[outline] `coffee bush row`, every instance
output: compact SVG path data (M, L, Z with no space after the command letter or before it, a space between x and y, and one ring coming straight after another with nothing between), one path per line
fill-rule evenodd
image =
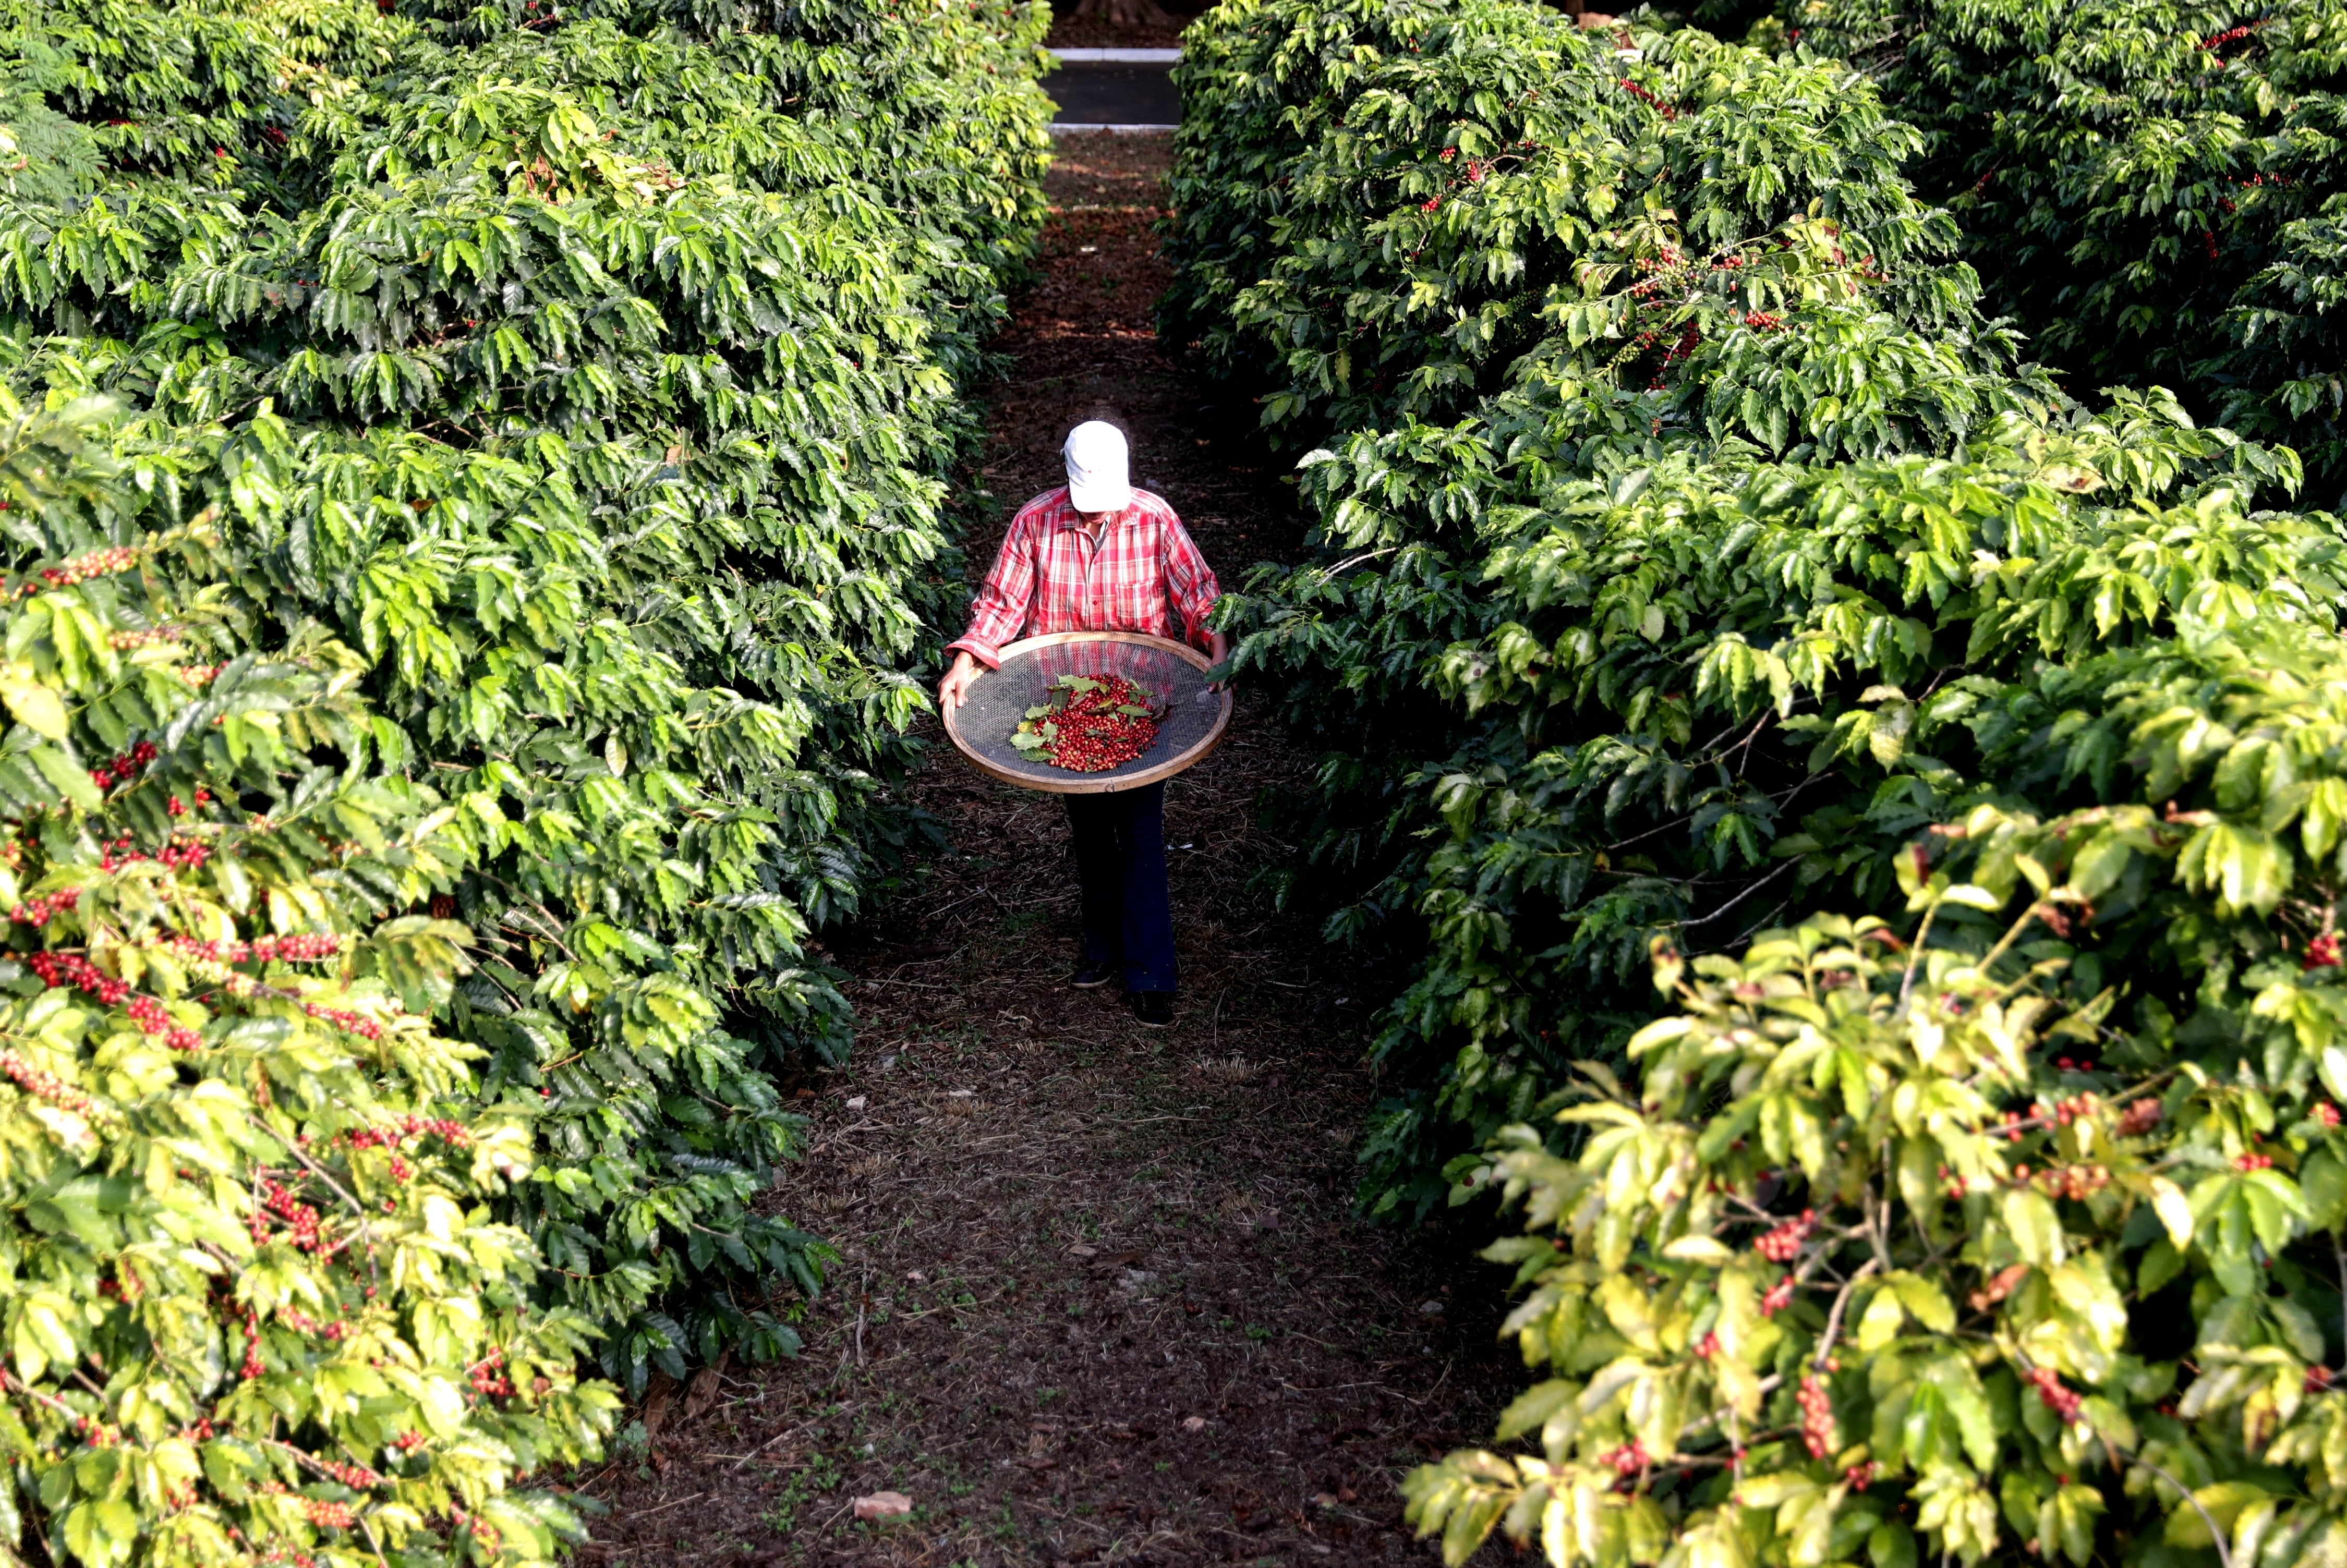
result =
M1406 1214L1498 1192L1522 1203L1527 1235L1494 1249L1529 1292L1509 1325L1541 1377L1499 1434L1536 1450L1456 1456L1412 1479L1412 1512L1458 1562L1501 1527L1563 1563L1806 1564L2067 1557L2073 1563L2347 1561L2331 1378L2342 1360L2337 1124L2347 1053L2327 1060L2337 968L2341 525L2298 505L2301 455L2198 420L2156 381L2080 398L2015 331L1978 242L1911 183L1939 152L1845 62L1627 26L1594 32L1526 4L1356 7L1227 4L1191 35L1166 325L1262 397L1266 426L1296 447L1321 558L1254 574L1225 610L1238 652L1323 753L1315 792L1287 804L1300 859L1271 880L1291 900L1337 887L1330 937L1411 959L1373 1047L1393 1092L1368 1140L1367 1203Z
M507 1481L592 1450L613 1398L572 1378L582 1355L630 1392L697 1359L787 1353L825 1252L763 1201L799 1136L774 1071L846 1050L852 1018L808 933L868 906L924 833L900 790L931 630L959 575L946 477L977 433L964 400L1041 216L1040 7L964 0L799 5L182 5L77 0L0 11L0 406L8 422L5 809L24 855L11 953L28 1062L0 1112L49 1127L48 1092L122 1120L22 1139L6 1238L8 1540L58 1563L545 1556L568 1524ZM180 942L336 941L309 969L260 958L190 969ZM263 1270L252 1250L295 1224L326 1228ZM200 1043L154 1047L145 995ZM354 1144L407 1117L455 1132Z
M1783 9L1797 48L1850 60L1869 73L1891 110L1922 133L1923 152L1907 169L1922 197L1950 209L1996 309L2030 334L2034 353L2065 371L2081 397L2110 383L2162 383L2188 394L2196 412L2251 436L2291 443L2309 465L2310 494L2336 507L2347 487L2347 447L2340 434L2347 391L2342 377L2340 225L2347 214L2341 137L2347 129L2347 15L2316 0L2243 10L2170 0L1799 0Z

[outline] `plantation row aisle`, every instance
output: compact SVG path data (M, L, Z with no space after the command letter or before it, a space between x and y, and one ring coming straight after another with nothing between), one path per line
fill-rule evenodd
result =
M1107 992L1065 989L1076 907L1059 804L982 781L942 750L917 787L952 840L917 894L833 944L862 1019L852 1066L807 1082L810 1153L776 1201L842 1252L797 1363L704 1373L684 1389L656 1389L615 1459L585 1489L610 1506L589 1563L939 1564L1363 1563L1422 1559L1399 1529L1397 1476L1426 1457L1483 1436L1510 1372L1493 1342L1500 1294L1460 1266L1456 1245L1419 1246L1350 1218L1351 1143L1374 1088L1358 1064L1362 1009L1307 922L1275 916L1245 888L1276 850L1253 825L1255 793L1306 765L1244 704L1228 743L1169 791L1167 828L1184 987L1172 1031L1142 1031ZM1001 515L1056 482L1061 434L1094 401L1115 404L1134 425L1136 482L1168 495L1225 579L1296 548L1296 524L1271 463L1251 467L1253 408L1224 412L1155 345L1150 320L1164 275L1150 230L1168 149L1163 138L1063 140L1038 286L1018 302L984 477ZM916 1512L885 1526L853 1519L853 1499L887 1490L909 1496ZM971 571L983 570L996 540L970 540Z

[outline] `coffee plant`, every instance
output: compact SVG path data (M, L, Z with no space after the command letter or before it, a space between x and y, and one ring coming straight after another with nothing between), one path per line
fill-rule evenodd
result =
M1587 33L1527 5L1365 8L1227 4L1192 31L1167 323L1262 398L1266 426L1309 450L1297 476L1323 555L1302 569L1259 569L1222 612L1292 726L1324 748L1317 791L1288 807L1301 857L1271 877L1284 897L1341 886L1328 933L1415 958L1372 1048L1394 1091L1365 1148L1372 1209L1521 1204L1525 1232L1491 1248L1526 1294L1507 1325L1540 1378L1500 1424L1509 1451L1458 1453L1410 1478L1410 1517L1461 1563L1498 1530L1565 1564L1727 1568L2037 1560L2251 1568L2344 1561L2347 1195L2338 892L2347 853L2342 527L2326 512L2279 510L2324 466L2327 12L2187 36L2170 97L2133 89L2191 23L2171 6L1903 6L1861 47L1859 6L1805 5L1792 46L1770 53L1634 26ZM2240 179L2210 194L2241 253L2151 314L2133 313L2203 188L2163 179L2188 154ZM1846 60L1867 67L1898 110L1935 94L1966 108L1901 123ZM2076 397L2060 366L2139 382ZM2004 64L1961 58L1994 23ZM2195 402L2248 427L2204 427Z
M484 1052L437 1028L469 966L466 927L417 912L474 870L482 841L411 763L407 736L364 699L367 659L314 628L274 643L203 576L228 534L209 512L142 534L138 479L107 462L91 410L30 415L0 409L0 527L19 561L1 588L0 696L11 721L0 758L9 835L0 845L0 893L11 925L0 962L0 1254L7 1262L0 1296L0 1537L13 1560L87 1563L546 1563L580 1527L557 1497L513 1489L530 1471L593 1458L618 1399L575 1372L600 1325L542 1293L539 1247L507 1214L538 1173L528 1107L488 1102L476 1084Z
M2195 408L2251 436L2291 442L2306 458L2318 497L2334 506L2347 485L2347 446L2342 446L2337 229L2347 189L2340 139L2347 117L2347 16L2318 0L2242 10L2165 0L1797 0L1783 10L1799 48L1846 57L1872 75L1891 109L1922 134L1924 153L1907 167L1921 194L1952 212L1997 308L2030 333L2034 352L2069 372L2081 396L2114 382L2160 382L2185 391Z
M797 1341L774 1287L817 1288L825 1251L781 1216L753 1210L798 1137L770 1074L795 1056L836 1061L851 1037L847 1005L804 948L810 926L859 910L923 835L899 792L923 660L958 579L944 477L977 429L961 400L1039 221L1048 105L1034 85L1044 12L1020 3L598 6L193 5L80 0L0 8L0 119L10 146L0 200L0 376L31 407L112 402L94 445L131 480L104 520L67 524L55 550L102 549L205 524L211 545L173 557L174 582L266 648L323 639L353 651L353 692L374 716L366 757L433 793L468 855L423 910L471 929L475 961L438 1001L439 1027L482 1053L466 1093L525 1119L537 1159L497 1206L549 1264L531 1299L596 1327L603 1368L631 1389L696 1358L789 1352Z
M1366 533L1346 536L1356 555L1390 551L1376 564L1261 579L1245 658L1274 672L1333 750L1323 776L1348 789L1318 804L1313 854L1368 885L1332 922L1338 935L1371 938L1399 920L1428 958L1389 1016L1376 1051L1414 1097L1383 1118L1369 1148L1378 1204L1439 1202L1440 1161L1527 1112L1580 1055L1635 1026L1648 937L1674 929L1708 948L1823 897L1879 896L1909 835L1977 799L2006 797L2026 749L1980 714L2037 667L2168 634L2185 611L2331 620L2341 538L2328 519L2254 513L2243 503L2263 454L2183 428L2148 406L2051 429L2010 419L1950 459L1914 456L1833 466L1757 465L1739 472L1681 456L1557 476L1538 429L1502 428L1522 469L1462 436L1425 456L1394 442L1362 443L1380 510L1337 462L1307 471ZM1461 473L1485 473L1506 501L1471 543L1430 527L1421 498L1455 487ZM1369 766L1378 715L1411 715L1425 761ZM1343 723L1310 714L1306 692L1353 691ZM1550 476L1539 490L1516 490L1527 469Z
M2339 1465L2347 1336L2347 1163L2338 1103L2347 1093L2337 900L2347 847L2347 667L2334 632L2272 616L2220 626L2188 614L2173 640L2102 654L1993 706L2024 747L2011 774L2028 789L2108 772L2137 774L2147 804L2093 806L2049 817L1990 803L1928 828L1896 859L1895 919L1816 917L1727 955L1656 944L1653 976L1672 1009L1630 1040L1631 1081L1589 1062L1563 1119L1584 1133L1566 1158L1514 1127L1466 1180L1523 1201L1528 1233L1491 1248L1530 1290L1508 1326L1544 1379L1511 1408L1501 1436L1539 1433L1540 1455L1459 1454L1412 1477L1411 1509L1456 1563L1493 1529L1542 1537L1552 1563L1912 1563L1927 1557L2245 1564L2332 1563L2347 1549L2347 1491Z
M2347 1225L2338 946L2327 922L2291 953L2256 928L2241 935L2263 958L2202 999L2205 1028L2128 1033L2109 1024L2116 990L2073 984L2104 898L2196 904L2205 927L2229 922L2223 843L2257 822L2220 809L2095 811L2045 823L1983 807L1945 832L1965 868L2011 884L1960 882L1920 850L1903 880L1922 926L1911 944L1882 920L1816 917L1733 955L1660 953L1655 978L1676 1010L1633 1037L1635 1089L1594 1064L1565 1119L1585 1132L1569 1159L1517 1128L1474 1178L1524 1202L1528 1234L1492 1247L1529 1290L1508 1324L1542 1378L1503 1415L1501 1439L1537 1434L1539 1454L1460 1453L1409 1478L1411 1516L1459 1563L1495 1528L1541 1542L1551 1563L1912 1563L1929 1559L2268 1564L2335 1562L2347 1548L2347 1478L2341 1474L2342 1232ZM2175 753L2137 728L2182 784L2209 781L2282 731ZM2263 717L2336 705L2236 663L2233 679L2267 687ZM2271 887L2327 898L2336 833L2306 822L2315 880Z
M1977 362L2002 364L2010 354L1973 314L1971 273L1943 261L1958 238L1953 223L1912 198L1897 169L1921 145L1848 67L1717 46L1702 34L1584 33L1558 13L1517 3L1318 7L1297 0L1265 0L1217 11L1187 43L1179 76L1191 112L1178 139L1168 249L1181 268L1161 314L1170 334L1198 341L1214 367L1263 381L1266 425L1301 439L1404 416L1446 425L1487 395L1569 364L1628 388L1689 379L1681 367L1699 343L1721 344L1754 313L1752 338L1768 338L1788 307L1825 311L1860 339L1920 326L1942 361L1904 379L1958 379Z
M1221 294L1232 345L1273 319L1255 313L1275 286L1339 256L1363 274L1407 260L1396 241L1352 248L1311 230L1302 175L1331 159L1466 168L1430 195L1406 188L1371 228L1413 222L1430 205L1516 247L1474 276L1500 298L1474 319L1526 323L1508 359L1317 403L1296 361L1257 361L1271 423L1321 406L1385 418L1307 457L1301 480L1328 555L1302 571L1257 574L1227 607L1242 667L1272 674L1294 723L1327 747L1317 790L1294 822L1318 887L1350 885L1330 932L1425 955L1375 1046L1398 1091L1370 1137L1368 1199L1379 1209L1440 1204L1444 1164L1534 1108L1594 1046L1617 1046L1649 1012L1642 979L1648 938L1681 928L1721 948L1818 901L1874 897L1908 834L2006 783L1963 725L1933 719L2045 661L2072 661L2127 639L2162 637L2200 599L2328 621L2339 533L2328 518L2269 516L2256 501L2298 483L2296 457L2193 425L2166 393L2127 394L2098 414L2075 405L1974 309L1968 273L1931 258L1946 219L1917 206L1888 167L1836 194L1837 211L1734 208L1723 169L1747 168L1746 194L1786 177L1747 147L1800 169L1854 170L1895 138L1858 77L1679 36L1590 38L1530 6L1488 7L1496 37L1544 36L1651 122L1639 222L1601 231L1577 215L1587 189L1474 150L1519 144L1511 93L1478 93L1485 11L1434 11L1389 68L1412 86L1380 97L1377 45L1333 36L1334 17L1300 5L1219 11L1250 68L1193 81L1198 117L1182 156L1203 201L1218 199L1212 170L1239 156L1204 130L1226 97L1236 124L1254 126L1288 37L1347 57L1357 73L1300 109L1346 131L1266 141L1298 175L1254 180L1286 205L1260 226L1264 246L1311 238L1257 271L1270 281ZM1463 313L1408 314L1430 290L1397 282L1276 318L1279 341L1307 344L1327 321L1366 364L1389 343L1422 367L1476 337ZM1618 87L1663 60L1685 61L1686 83L1652 103ZM1200 302L1223 274L1204 250L1187 266ZM1462 62L1448 96L1427 86L1429 56ZM1797 159L1783 149L1825 142L1839 116L1849 147ZM1862 211L1904 240L1879 245L1854 221Z

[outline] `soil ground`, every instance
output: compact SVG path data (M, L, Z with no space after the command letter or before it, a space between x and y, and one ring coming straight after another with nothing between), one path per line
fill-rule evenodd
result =
M831 943L865 1020L852 1065L807 1082L810 1150L775 1202L839 1249L831 1288L805 1318L805 1353L795 1363L712 1370L650 1397L620 1457L583 1488L609 1506L589 1563L650 1568L739 1564L1037 1568L1041 1564L1369 1563L1431 1559L1401 1528L1396 1481L1414 1463L1483 1436L1521 1375L1497 1346L1498 1272L1463 1261L1456 1242L1399 1235L1351 1216L1352 1143L1375 1091L1359 1059L1366 1010L1356 983L1305 922L1277 916L1246 891L1250 874L1280 852L1255 825L1258 792L1307 778L1307 762L1243 703L1226 744L1168 790L1167 827L1184 984L1173 1030L1142 1030L1110 990L1065 989L1078 926L1061 804L986 781L940 746L916 788L951 837L913 896ZM1278 465L1254 445L1252 407L1221 408L1153 336L1151 309L1167 277L1151 234L1168 148L1163 138L1105 136L1061 141L1038 284L1019 299L983 475L1000 517L1057 481L1057 446L1069 422L1106 400L1133 426L1138 481L1172 499L1227 580L1248 562L1294 553L1300 526ZM883 1524L855 1520L853 1500L887 1489L912 1500L911 1514ZM992 559L992 537L969 541L973 571Z
M1052 48L1133 47L1163 48L1179 47L1182 29L1208 6L1194 0L1172 0L1172 4L1161 4L1154 19L1121 24L1073 15L1078 0L1055 0L1053 23L1046 43Z

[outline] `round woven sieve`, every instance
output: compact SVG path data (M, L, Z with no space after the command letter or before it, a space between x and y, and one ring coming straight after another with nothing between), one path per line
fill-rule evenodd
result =
M961 707L946 711L945 726L953 743L980 770L1009 784L1049 793L1106 793L1150 784L1185 769L1207 754L1222 738L1232 711L1230 693L1207 690L1209 660L1182 644L1140 632L1059 632L1016 641L1001 649L999 668L979 674ZM1046 703L1052 684L1062 675L1118 675L1133 681L1169 710L1153 746L1135 760L1102 773L1065 772L1018 750L1010 738L1028 709Z

